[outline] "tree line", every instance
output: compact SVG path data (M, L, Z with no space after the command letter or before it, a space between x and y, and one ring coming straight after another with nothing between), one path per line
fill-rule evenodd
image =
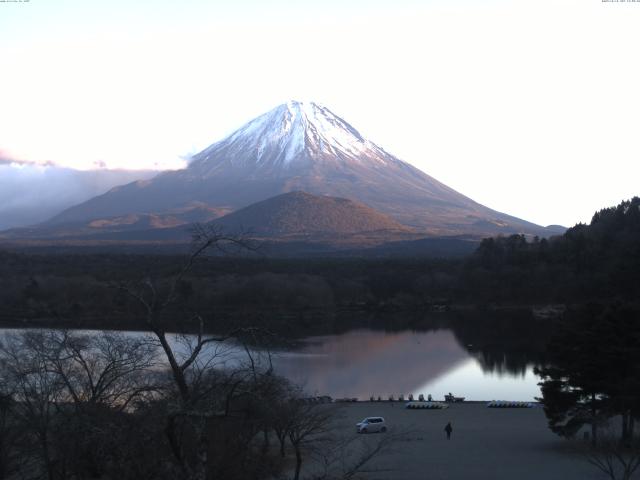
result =
M579 224L567 230L563 235L546 239L534 238L531 242L521 235L514 235L507 237L490 238L483 240L467 266L469 274L474 269L484 269L484 275L480 274L477 282L487 280L488 288L498 289L513 298L537 298L563 302L584 303L588 301L619 299L632 302L640 293L640 197L635 197L614 207L604 209L595 213L589 225Z

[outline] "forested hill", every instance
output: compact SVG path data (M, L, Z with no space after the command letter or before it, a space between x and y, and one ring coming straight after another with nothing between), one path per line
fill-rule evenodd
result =
M517 282L523 287L541 289L552 295L551 289L556 289L559 296L556 300L563 301L565 296L587 298L633 298L640 290L640 197L635 197L614 207L604 209L595 213L589 225L579 224L569 229L561 236L527 242L524 236L516 235L486 239L482 241L470 263L474 267L481 267L494 274L498 273L503 282L509 277L526 275L524 282Z

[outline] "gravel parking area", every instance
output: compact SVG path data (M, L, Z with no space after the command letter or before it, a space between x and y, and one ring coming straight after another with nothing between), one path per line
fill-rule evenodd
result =
M576 450L575 445L558 437L548 429L544 413L541 407L529 408L501 409L487 408L485 403L471 403L453 404L445 410L407 410L402 403L376 402L345 403L338 421L341 434L354 435L356 423L367 416L383 416L390 430L384 434L368 434L366 442L375 442L383 435L393 435L406 432L394 445L391 450L375 459L369 467L375 471L367 473L364 477L378 480L393 479L465 480L469 479L566 480L594 480L604 478ZM444 427L450 421L453 427L452 439L447 441Z

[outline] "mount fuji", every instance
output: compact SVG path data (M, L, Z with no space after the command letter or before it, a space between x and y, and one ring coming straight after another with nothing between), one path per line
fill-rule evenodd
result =
M66 210L47 222L47 226L74 224L130 215L159 215L206 206L209 211L230 212L287 192L302 191L315 195L345 198L367 205L415 231L437 236L456 235L486 236L499 234L522 233L547 236L553 232L534 224L488 208L459 193L405 162L398 159L362 136L355 128L326 108L317 104L290 101L254 119L227 137L196 154L186 169L160 173L154 178L117 187L104 194Z

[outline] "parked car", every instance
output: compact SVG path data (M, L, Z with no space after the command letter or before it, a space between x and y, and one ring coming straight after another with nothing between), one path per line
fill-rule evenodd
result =
M360 422L356 424L357 429L357 433L364 433L383 432L383 433L387 431L385 420L383 417L367 417Z

